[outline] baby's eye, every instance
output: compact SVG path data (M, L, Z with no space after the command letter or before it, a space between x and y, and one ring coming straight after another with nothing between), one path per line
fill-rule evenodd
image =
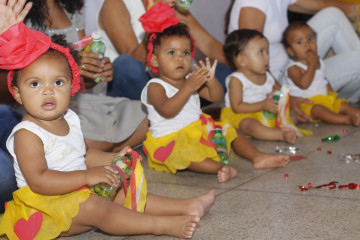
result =
M30 86L35 88L36 87L40 86L38 85L40 84L36 81L32 82L31 82Z
M176 53L173 51L169 51L168 54L170 55L174 55Z
M264 51L262 50L260 50L259 53L259 55L264 55Z
M56 80L55 83L56 86L61 86L65 83L61 80Z
M183 54L185 55L183 56L189 56L190 54L190 52L189 51L185 51Z
M302 41L298 40L300 41L295 42L300 45L301 43L302 45Z

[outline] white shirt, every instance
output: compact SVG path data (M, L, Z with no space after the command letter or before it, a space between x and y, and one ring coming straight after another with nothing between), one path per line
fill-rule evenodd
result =
M156 110L152 105L148 104L147 91L148 93L148 87L150 83L157 83L161 85L165 89L166 95L169 98L173 97L179 90L173 86L166 82L157 78L153 78L155 79L150 80L144 88L141 95L141 100L143 104L147 107L148 114L148 118L150 122L150 126L149 130L151 131L154 138L158 138L169 134L177 131L198 120L199 120L201 112L200 104L200 100L199 96L197 92L193 92L188 101L177 115L172 118L165 118L159 114Z
M235 77L237 79L241 82L243 87L242 92L242 101L248 103L254 103L262 101L267 98L267 94L271 92L275 83L275 81L271 74L267 72L266 75L266 82L262 85L258 85L250 81L243 73L239 72L234 72L228 76L225 81L227 90L227 92L225 95L225 106L227 107L231 107L229 92L229 86L231 77Z
M65 136L59 136L51 133L30 121L23 121L16 125L8 138L6 145L9 152L14 157L14 166L17 185L20 188L24 187L28 185L20 169L14 149L14 136L17 131L21 129L25 129L37 135L41 140L44 146L45 158L47 163L48 169L60 171L86 170L85 157L86 149L83 135L81 130L79 117L71 110L69 108L64 117L69 126L69 133Z

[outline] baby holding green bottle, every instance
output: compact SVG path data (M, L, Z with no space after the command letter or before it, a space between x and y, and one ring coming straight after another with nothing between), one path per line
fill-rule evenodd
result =
M262 33L255 30L241 29L233 32L227 37L224 46L224 52L228 62L235 71L227 77L226 82L227 92L225 96L225 107L221 112L221 121L229 122L233 126L239 129L245 134L260 140L280 141L284 141L291 144L295 144L297 133L294 129L287 128L277 129L275 119L278 109L278 97L275 93L280 89L280 85L273 77L269 71L269 57L268 53L269 47L269 43Z

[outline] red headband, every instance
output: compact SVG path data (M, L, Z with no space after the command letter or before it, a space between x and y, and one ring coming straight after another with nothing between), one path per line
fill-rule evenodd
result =
M170 7L168 3L164 3L160 1L156 4L152 6L149 10L140 17L139 20L141 22L144 29L147 33L151 34L149 38L149 42L147 48L148 49L147 60L149 66L155 74L158 74L158 69L151 65L151 57L153 52L153 48L154 48L153 44L157 36L156 33L160 33L169 27L177 25L179 21L178 17L175 17L175 10ZM192 57L194 57L195 49L194 40L190 33L189 34L191 39L192 45Z
M51 48L64 54L68 61L72 72L72 84L71 95L73 96L80 88L79 80L80 72L77 65L68 48L65 48L52 42L50 37L40 32L33 30L31 30L21 22L19 22L11 27L0 35L0 69L10 70L7 77L8 85L9 90L15 99L15 97L11 85L14 75L14 71L13 70L25 68L34 62L50 48Z

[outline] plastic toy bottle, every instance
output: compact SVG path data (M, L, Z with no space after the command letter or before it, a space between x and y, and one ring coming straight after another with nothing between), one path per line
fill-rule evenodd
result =
M190 7L193 1L194 0L178 0L176 3L176 5L184 10L188 10Z
M340 139L341 138L337 135L332 136L326 137L321 139L322 142L329 141L336 141Z
M125 154L127 155L115 157L112 161L112 167L119 172L118 177L120 181L119 186L123 186L123 179L121 178L119 169L119 167L124 174L126 180L130 179L131 173L132 155L128 154ZM111 186L105 183L100 183L90 187L96 194L109 200L113 200L119 188L115 186Z
M227 153L227 147L226 140L223 134L221 126L214 126L214 134L212 138L212 143L213 141L215 145L217 150L217 153L220 158L222 163L227 164L229 164L229 161Z
M277 114L272 113L266 110L263 110L262 113L265 118L271 120L275 119ZM279 90L277 91L275 91L271 99L273 100L277 100L277 102L280 98L282 94L283 93Z
M105 52L106 48L105 44L101 41L101 36L100 32L96 31L92 33L92 37L93 39L91 43L90 42L89 51L92 52L97 53L102 55L102 57L101 59L97 59L95 60L101 61L104 57ZM102 79L101 77L97 77L93 80L96 82L102 81L100 80Z

